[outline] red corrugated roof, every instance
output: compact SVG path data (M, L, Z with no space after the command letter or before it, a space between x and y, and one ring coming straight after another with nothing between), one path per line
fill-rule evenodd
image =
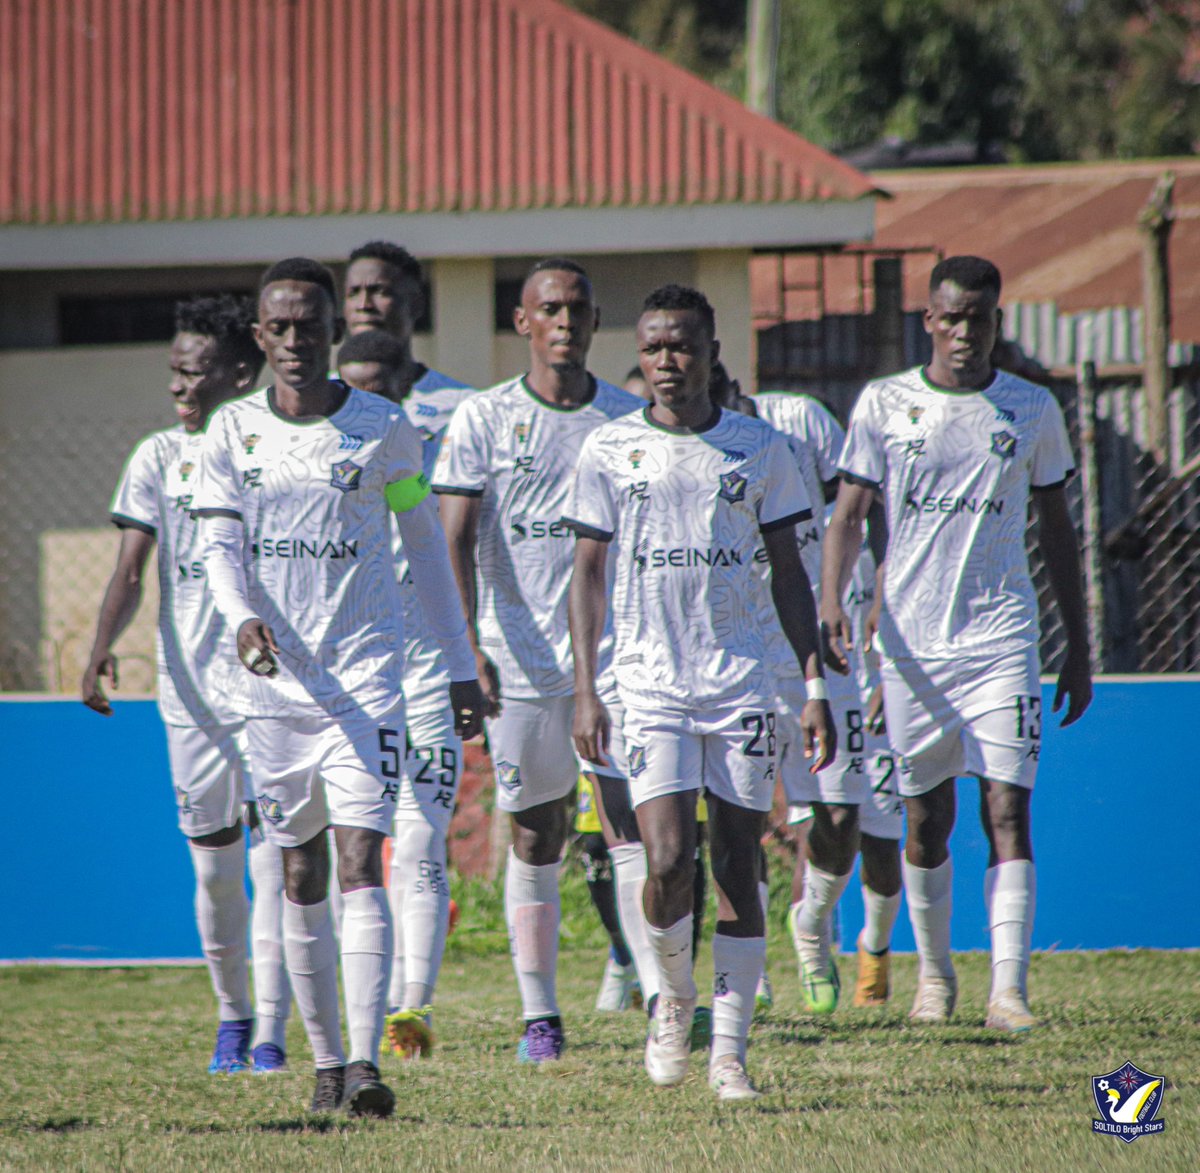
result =
M1170 241L1173 339L1200 344L1200 160L1182 159L1132 162L877 173L877 177L894 198L877 204L875 244L882 247L937 246L948 254L973 253L995 260L1003 275L1005 301L1054 302L1063 313L1142 305L1141 239L1136 219L1160 174L1169 170L1177 174L1174 197L1176 219ZM932 258L911 258L905 264L907 308L924 306Z
M875 190L865 176L721 92L588 18L549 0L58 0L0 0L0 223L40 224L290 215L783 202L858 198Z

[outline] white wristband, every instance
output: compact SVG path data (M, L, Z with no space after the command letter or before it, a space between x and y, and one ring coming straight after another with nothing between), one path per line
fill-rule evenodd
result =
M819 677L806 678L805 683L807 699L811 701L828 701L829 697L827 686L824 677L818 676Z

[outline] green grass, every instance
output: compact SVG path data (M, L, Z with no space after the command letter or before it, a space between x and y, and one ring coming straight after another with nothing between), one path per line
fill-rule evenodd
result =
M398 1093L398 1114L389 1122L351 1122L339 1116L311 1117L303 1110L311 1091L307 1044L296 1021L288 1037L294 1073L275 1077L210 1077L205 1073L213 1032L211 997L202 969L77 970L32 967L0 970L0 1167L19 1169L399 1169L554 1168L578 1169L999 1170L1010 1173L1089 1169L1195 1170L1200 1149L1200 1024L1197 1020L1200 954L1143 952L1038 956L1034 964L1032 997L1049 1025L1021 1040L982 1029L988 962L981 954L959 958L962 995L957 1022L942 1028L912 1028L904 1020L915 982L913 959L897 957L894 1003L880 1011L841 1010L821 1023L800 1014L789 946L781 932L771 944L776 1007L752 1032L751 1071L768 1096L755 1105L718 1106L705 1085L702 1056L693 1056L693 1073L682 1089L652 1089L641 1068L643 1025L639 1013L599 1016L590 1010L604 958L599 950L571 947L563 952L560 984L570 1046L562 1063L532 1070L514 1064L518 1006L508 958L498 953L451 958L444 973L437 1017L438 1049L431 1060L411 1065L389 1060L383 1069ZM1125 1144L1092 1134L1089 1078L1128 1060L1170 1079L1162 1111L1166 1133ZM843 977L853 980L854 959L843 959Z

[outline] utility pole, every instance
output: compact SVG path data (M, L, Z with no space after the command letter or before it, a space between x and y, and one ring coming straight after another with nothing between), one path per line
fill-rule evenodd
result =
M1167 399L1170 388L1169 348L1171 331L1170 304L1169 240L1174 218L1172 200L1175 175L1166 171L1158 180L1148 200L1138 214L1138 230L1142 234L1144 363L1143 394L1147 446L1160 468L1165 469L1167 458Z
M750 109L774 119L777 113L776 82L781 6L780 0L747 0L747 74L745 103Z

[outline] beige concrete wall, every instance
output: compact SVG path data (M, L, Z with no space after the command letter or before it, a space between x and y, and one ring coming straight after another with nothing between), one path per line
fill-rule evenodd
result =
M431 267L436 300L433 337L422 340L430 357L418 356L429 365L473 386L482 387L494 382L495 359L492 352L494 267L491 258L470 258L433 261Z
M715 310L722 360L731 376L741 381L744 391L753 390L755 378L755 358L752 327L749 270L750 250L715 250L696 253L696 285L705 294Z

